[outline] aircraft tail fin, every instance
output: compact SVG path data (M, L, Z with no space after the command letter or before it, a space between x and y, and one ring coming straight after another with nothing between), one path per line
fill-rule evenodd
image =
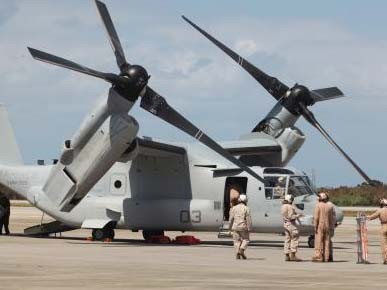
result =
M3 104L0 104L0 165L19 165L23 164L22 156L21 156L18 144L17 143L14 132L9 120L8 115L6 108Z

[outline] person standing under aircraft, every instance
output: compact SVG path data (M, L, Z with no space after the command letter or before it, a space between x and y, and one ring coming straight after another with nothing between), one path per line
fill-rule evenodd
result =
M285 238L284 247L285 261L296 261L294 262L302 261L301 259L297 258L296 254L298 250L299 238L299 232L298 227L296 222L303 214L298 214L292 204L293 204L294 197L291 195L285 195L282 207L281 208L281 212L283 219L283 224L285 231Z
M381 246L384 263L386 266L387 264L387 198L385 198L380 200L380 209L379 209L375 212L369 216L367 216L368 221L369 220L373 220L377 218L379 218L379 219L381 223Z
M335 224L335 217L334 208L333 204L329 202L329 197L327 193L323 192L318 194L319 198L319 201L316 205L314 212L315 243L315 253L312 259L313 262L326 262L333 261L333 257L330 261L330 252L333 247L331 239L333 235Z
M9 227L10 207L10 202L7 196L4 194L0 192L0 234L1 236L2 232L4 226L5 234L8 235L10 234Z
M249 233L251 230L252 225L251 218L250 210L247 204L247 196L242 194L238 198L238 204L234 206L230 209L230 229L232 232L235 250L236 250L236 259L247 259L245 252L249 243Z

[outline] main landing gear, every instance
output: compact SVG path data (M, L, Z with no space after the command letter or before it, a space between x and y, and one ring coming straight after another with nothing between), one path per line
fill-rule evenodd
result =
M162 230L143 230L142 233L143 237L145 241L149 241L150 240L152 236L164 236L164 231Z
M110 224L107 224L104 228L100 229L93 229L92 232L92 236L93 240L100 241L107 239L113 240L115 235L114 229L114 225Z

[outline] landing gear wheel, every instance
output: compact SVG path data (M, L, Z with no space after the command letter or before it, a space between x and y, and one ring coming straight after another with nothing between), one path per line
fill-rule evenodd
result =
M308 244L309 248L314 248L315 242L315 237L316 236L312 235L310 236L309 236L308 240Z
M102 241L105 237L105 231L102 229L93 229L92 232L92 236L93 240Z
M115 233L114 229L106 229L105 232L105 237L110 239L113 240L115 235Z
M113 240L115 235L114 229L109 228L106 228L102 229L93 229L92 232L92 236L93 240L100 241L105 240L103 239L108 238L112 240Z
M162 230L143 230L142 232L144 240L148 241L153 236L164 236L164 231Z

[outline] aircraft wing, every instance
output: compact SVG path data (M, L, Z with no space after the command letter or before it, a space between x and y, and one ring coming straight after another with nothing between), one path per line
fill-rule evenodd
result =
M282 166L282 151L281 147L275 140L259 138L252 138L250 139L243 139L229 142L225 142L221 143L222 147L223 147L234 156L238 156L240 160L244 163L249 166L254 166L271 167Z
M256 166L269 167L282 166L281 153L282 155L282 149L275 140L259 138L250 138L248 139L243 139L225 142L221 142L221 146L234 156L238 157L243 162L250 166ZM187 153L186 149L180 146L155 140L145 137L145 138L136 138L137 153L138 155L147 156L160 157L185 156Z
M149 138L137 138L136 140L139 151L140 154L147 155L157 156L176 155L184 155L186 154L186 150L182 147L170 144L163 142L155 141Z

